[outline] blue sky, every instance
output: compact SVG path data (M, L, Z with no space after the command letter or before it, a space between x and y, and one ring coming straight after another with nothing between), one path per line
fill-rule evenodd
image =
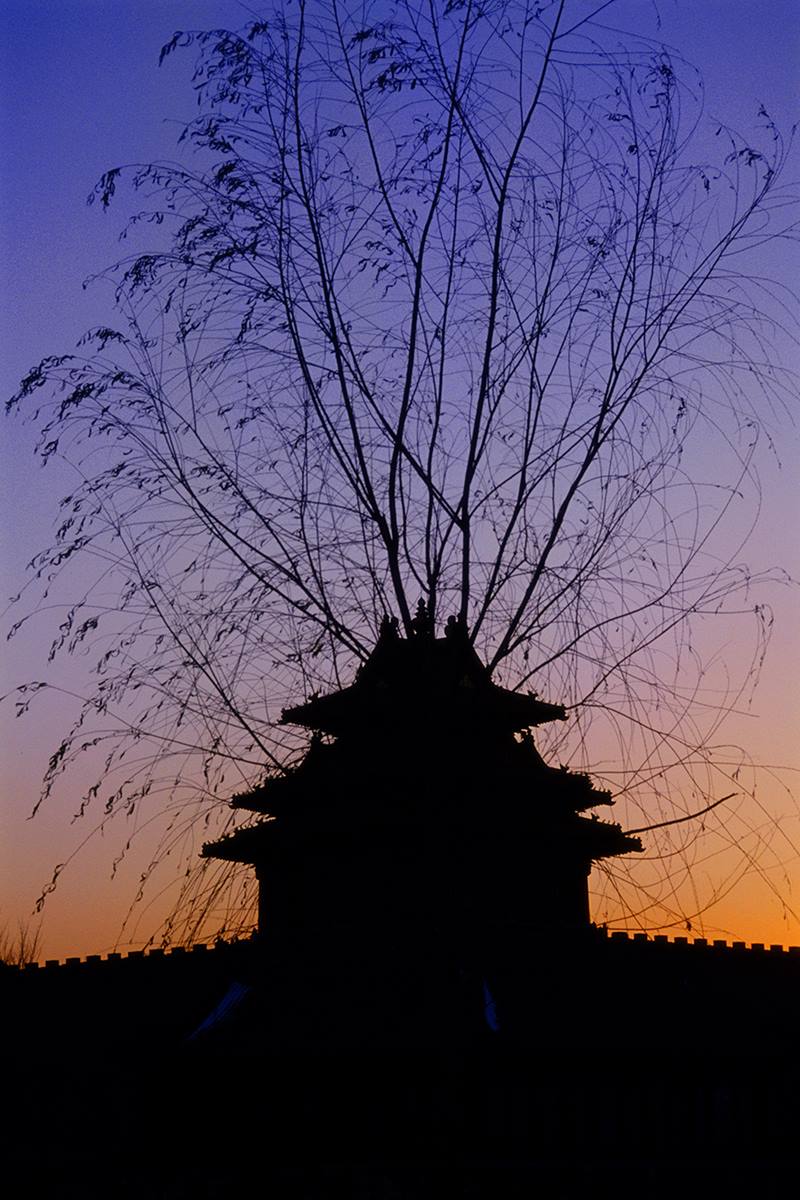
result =
M0 52L1 132L4 166L0 187L0 382L7 397L23 373L44 354L69 351L86 328L108 320L111 299L107 286L82 290L82 279L108 265L120 252L117 238L125 209L86 207L86 196L103 170L121 163L174 156L180 122L194 115L190 55L175 55L159 70L158 50L177 28L241 24L270 6L219 0L4 0L4 36ZM697 65L704 79L708 123L697 150L712 146L714 117L747 130L762 103L786 130L796 118L800 53L800 4L795 0L625 0L607 10L608 23L660 37ZM50 743L34 728L1 714L5 773L13 780L2 802L3 835L15 858L9 896L0 896L0 914L26 911L53 863L78 839L59 814L47 815L38 825L25 822ZM49 537L57 498L70 489L69 470L53 463L44 471L32 460L32 432L16 421L5 426L0 463L3 523L0 563L4 596L19 590L26 562ZM797 434L784 424L779 431L784 470L765 477L765 509L754 555L757 563L779 562L798 574ZM775 653L763 680L761 754L781 755L785 735L771 737L770 728L784 730L793 707L797 714L797 691L788 689L782 664L796 654L799 606L788 592L775 597L779 626ZM53 915L48 951L55 954L87 950L69 931L98 894L91 880L107 875L94 863ZM12 646L6 665L8 684L37 671L37 637ZM798 264L767 250L764 266L792 283Z

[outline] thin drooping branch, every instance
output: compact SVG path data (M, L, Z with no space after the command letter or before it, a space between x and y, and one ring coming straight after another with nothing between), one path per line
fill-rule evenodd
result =
M628 831L631 834L639 834L696 820L705 815L729 800L735 797L737 793L730 793L710 803L701 809L683 816L664 821L654 823Z
M42 597L14 628L63 605L51 657L95 649L95 671L73 723L51 756L42 796L81 761L99 755L79 812L105 799L104 823L148 804L165 855L184 843L195 820L228 828L230 788L295 762L302 742L279 721L284 703L350 681L388 614L411 632L418 599L436 623L458 614L482 658L512 687L535 685L574 714L569 727L550 734L552 752L588 768L597 757L635 824L662 831L686 866L696 801L729 786L711 748L724 716L754 682L770 635L770 615L757 586L781 577L747 571L740 507L759 504L757 469L769 422L791 402L792 378L772 361L771 329L788 314L748 269L767 239L796 236L780 177L789 148L763 111L759 146L718 127L723 162L699 164L691 143L702 117L685 65L652 42L611 29L610 3L396 3L302 0L240 30L176 34L161 56L193 48L199 114L182 132L183 160L108 170L91 197L106 209L128 179L138 205L124 233L141 240L152 226L154 244L111 267L118 323L92 330L74 355L48 358L30 372L13 401L41 426L40 458L64 457L79 473L53 544L32 562ZM712 621L752 624L754 650L740 672L709 683L691 631ZM178 906L194 930L227 891L226 881L189 873ZM681 885L656 872L643 878L644 911L675 917ZM42 690L37 680L17 696L24 713ZM732 835L721 823L714 835L727 854ZM614 874L607 894L626 888Z

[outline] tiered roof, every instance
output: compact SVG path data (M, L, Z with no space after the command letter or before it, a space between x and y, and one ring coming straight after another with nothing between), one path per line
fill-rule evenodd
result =
M375 648L351 686L285 710L281 720L312 730L310 749L297 767L232 800L232 805L270 818L204 847L203 855L257 864L266 853L309 836L355 833L378 828L422 835L435 830L456 836L462 831L534 839L546 847L567 846L585 863L641 849L639 839L625 835L619 825L578 815L592 808L613 803L610 793L593 788L590 777L547 765L536 750L530 728L567 717L564 707L495 685L461 625L451 617L442 639L434 636L421 605L413 637L401 638L395 621L385 621Z
M337 737L381 725L419 723L421 716L433 716L438 723L459 724L476 722L512 732L567 718L563 706L544 703L534 693L522 694L495 685L459 623L451 617L444 638L438 639L423 629L410 639L400 638L394 621L385 621L372 656L361 667L353 685L326 696L312 697L306 704L284 710L281 720Z

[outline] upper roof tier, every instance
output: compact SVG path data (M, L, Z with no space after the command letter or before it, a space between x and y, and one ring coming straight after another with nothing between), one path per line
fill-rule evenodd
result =
M482 664L464 628L451 616L443 638L435 638L427 625L423 606L417 616L417 632L410 638L400 638L395 620L385 619L376 646L351 685L332 694L314 697L304 704L283 710L281 721L337 736L352 730L366 731L370 726L424 721L429 717L437 722L479 722L482 727L516 731L567 718L563 706L545 703L532 694L514 692L492 683L488 668Z

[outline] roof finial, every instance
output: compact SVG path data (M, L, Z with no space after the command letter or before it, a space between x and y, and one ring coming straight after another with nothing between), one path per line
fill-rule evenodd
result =
M398 618L387 613L382 618L379 630L379 641L396 641L399 637L399 625Z
M465 621L459 616L451 615L447 620L445 627L445 636L447 639L466 638L467 634L467 629Z
M434 633L433 625L426 602L422 597L418 603L415 616L412 621L412 629L417 637L432 637Z

